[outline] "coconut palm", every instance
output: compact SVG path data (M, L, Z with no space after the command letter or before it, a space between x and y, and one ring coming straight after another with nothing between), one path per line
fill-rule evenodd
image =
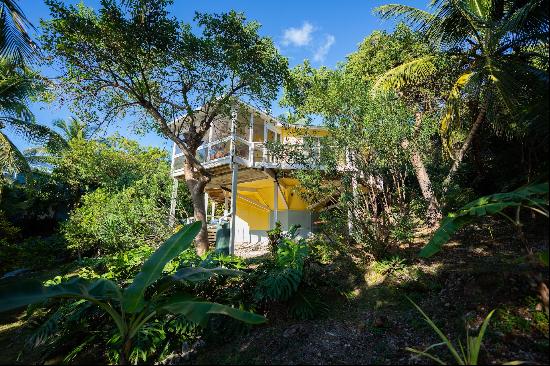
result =
M36 123L33 115L29 109L27 103L30 96L36 92L37 84L37 75L33 73L23 65L16 64L6 59L0 59L0 171L5 172L17 172L30 170L28 164L23 155L3 131L5 127L10 127L13 132L21 134L32 141L39 142L45 142L49 144L57 143L59 140L59 135L47 127Z
M62 152L69 148L70 141L76 139L89 139L91 136L91 131L88 124L74 117L70 117L68 120L58 119L53 122L53 126L57 128L60 132L55 140L48 140L45 145L36 147L29 148L24 151L24 155L27 161L35 167L55 165L60 157Z
M36 49L35 45L27 32L27 28L34 28L25 15L15 0L0 0L0 57L15 60L31 59Z
M407 85L418 83L438 70L437 57L449 57L454 69L463 71L450 90L441 122L440 131L444 142L454 161L443 183L443 194L447 190L480 126L493 115L496 106L517 120L519 107L528 99L527 95L536 95L535 84L543 85L541 90L547 88L548 79L547 72L533 66L535 58L547 59L547 55L532 51L542 44L548 44L548 33L549 27L547 3L542 0L432 0L429 12L402 5L385 5L374 10L384 18L402 17L427 36L443 54L426 56L398 66L382 75L375 84L375 90L399 89ZM462 122L460 112L465 98L474 101L475 118L468 124ZM467 136L456 149L453 139L454 133L464 125L468 126Z

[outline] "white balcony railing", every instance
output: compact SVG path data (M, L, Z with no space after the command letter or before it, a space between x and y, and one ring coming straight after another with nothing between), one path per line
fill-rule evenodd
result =
M262 142L251 142L237 136L233 139L229 136L219 140L202 145L197 151L196 156L197 160L203 164L205 168L209 168L230 163L231 158L232 144L235 144L235 161L245 166L258 168L263 167L273 167L290 169L294 168L297 169L312 168L311 164L301 164L293 162L288 159L273 156L266 147L266 143ZM174 175L177 175L183 169L184 159L183 153L176 153L174 150L173 159L173 167ZM318 157L320 152L319 146L310 146L305 147L305 144L292 144L293 149L302 149L308 153Z

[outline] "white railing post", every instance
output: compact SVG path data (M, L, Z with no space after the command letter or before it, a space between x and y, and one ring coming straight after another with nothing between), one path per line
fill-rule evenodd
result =
M249 166L253 166L254 164L254 147L253 138L254 118L253 111L250 112L249 134L249 162Z
M205 219L208 224L208 194L206 191L204 194L205 210Z
M264 121L264 135L262 151L262 162L266 163L267 161L267 148L266 143L267 145L268 132L267 121Z
M236 142L237 119L237 113L233 106L231 112L231 128L230 149L230 163L232 167L236 162L235 163Z
M212 123L209 130L206 150L205 162L206 162L210 160L210 151L213 134L214 125Z

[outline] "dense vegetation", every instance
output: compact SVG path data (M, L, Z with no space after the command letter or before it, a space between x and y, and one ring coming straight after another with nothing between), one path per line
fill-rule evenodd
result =
M0 5L0 295L0 349L9 350L0 356L0 363L352 363L459 363L548 362L548 223L548 106L549 25L547 4L541 0L434 0L428 12L401 5L385 5L374 10L382 17L401 20L392 31L373 31L336 68L315 67L307 60L291 69L268 37L259 36L259 23L247 21L243 14L197 14L193 25L182 24L167 12L169 1L101 1L101 11L46 0L52 18L41 23L42 39L33 41L23 27L31 26L16 1L1 0ZM239 97L257 106L268 107L282 89L280 104L288 112L279 118L291 124L321 124L329 130L315 155L317 140L306 141L306 147L269 143L270 153L294 164L315 164L324 168L289 172L299 183L298 194L310 204L328 208L316 213L317 233L305 239L296 235L298 226L284 232L279 224L269 232L269 246L264 256L246 259L217 253L207 246L203 192L211 176L194 155L213 120L230 115L231 101ZM186 156L186 186L179 188L174 228L168 218L173 184L167 152L126 139L123 132L106 137L98 135L99 126L131 118L139 130L153 130L176 143ZM35 101L68 104L76 117L56 121L51 128L37 122L28 105ZM41 54L64 74L53 81L39 74ZM35 146L20 152L9 138L17 132ZM174 115L190 114L192 125L169 124ZM183 225L193 216L198 223ZM196 107L211 106L198 114Z

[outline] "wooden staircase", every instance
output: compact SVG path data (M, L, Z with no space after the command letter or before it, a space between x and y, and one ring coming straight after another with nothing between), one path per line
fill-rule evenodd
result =
M213 247L215 246L215 242L216 236L217 225L207 225L208 237L209 244Z

